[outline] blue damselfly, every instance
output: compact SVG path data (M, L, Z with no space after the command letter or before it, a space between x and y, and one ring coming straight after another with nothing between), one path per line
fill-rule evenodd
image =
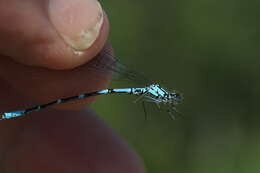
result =
M0 120L13 118L25 115L34 112L59 104L75 100L82 99L94 96L114 94L115 95L123 94L134 95L139 96L138 100L142 100L144 104L144 102L152 102L156 104L160 109L160 105L167 105L167 112L174 118L173 112L177 112L176 105L180 103L182 99L181 94L175 91L170 92L166 89L162 87L157 83L149 81L149 84L143 85L143 87L133 88L127 88L107 89L99 90L82 94L75 96L60 98L54 101L48 103L33 107L27 109L10 112L5 112L0 115ZM137 73L127 68L122 64L111 54L111 50L104 50L90 63L92 68L97 70L101 70L110 71L114 73L124 77L130 80L136 81L138 83L143 83L148 81L143 75Z

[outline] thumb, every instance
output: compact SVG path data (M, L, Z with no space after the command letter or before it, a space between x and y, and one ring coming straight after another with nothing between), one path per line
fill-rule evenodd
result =
M69 69L83 64L88 61L100 51L106 40L108 33L108 22L106 16L103 11L100 4L95 0L28 0L24 1L18 0L0 0L0 23L5 24L0 26L0 54L4 57L9 57L18 62L27 65L45 67L53 69Z

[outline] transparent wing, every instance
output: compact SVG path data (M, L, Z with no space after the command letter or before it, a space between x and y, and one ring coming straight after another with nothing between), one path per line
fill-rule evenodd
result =
M90 61L88 67L99 72L110 73L112 73L113 79L118 80L130 80L136 83L145 85L149 84L148 85L152 83L152 81L151 81L142 74L135 71L131 69L125 65L120 62L113 54L112 48L108 47L109 48L106 48L97 55L94 59Z

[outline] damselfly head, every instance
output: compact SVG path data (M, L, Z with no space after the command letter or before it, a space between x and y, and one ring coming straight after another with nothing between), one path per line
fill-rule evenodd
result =
M170 99L171 99L173 104L175 105L180 104L183 99L183 97L181 93L177 92L173 92L171 93L170 94Z

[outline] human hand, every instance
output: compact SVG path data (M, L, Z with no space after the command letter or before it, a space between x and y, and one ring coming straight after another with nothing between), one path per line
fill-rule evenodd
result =
M18 0L0 0L0 90L1 94L0 107L1 113L27 107L36 103L46 103L55 99L104 88L108 81L109 76L102 79L93 78L94 72L88 71L87 62L100 52L106 41L108 33L108 20L98 3L94 0L28 0L24 1ZM59 106L60 110L44 110L33 114L29 117L23 117L0 122L0 133L1 137L0 148L0 172L16 172L23 173L60 172L67 173L71 172L112 173L144 172L141 162L134 152L100 120L89 110L72 110L84 106L91 101L89 99Z

